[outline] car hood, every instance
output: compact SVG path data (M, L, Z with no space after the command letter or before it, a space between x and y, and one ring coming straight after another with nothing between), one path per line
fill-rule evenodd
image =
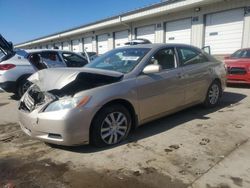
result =
M120 80L123 76L123 74L118 72L99 69L89 68L58 68L54 69L45 69L37 72L28 78L28 80L39 87L41 91L60 90L64 88L69 85L74 85L75 90L82 90L80 88L85 87L82 85L88 85L87 89L92 88L98 86L107 84ZM76 91L71 92L76 93Z
M250 65L250 59L248 58L244 58L246 59L229 59L225 60L225 64L229 65L227 66L231 66L236 67L234 66L241 67L249 67Z

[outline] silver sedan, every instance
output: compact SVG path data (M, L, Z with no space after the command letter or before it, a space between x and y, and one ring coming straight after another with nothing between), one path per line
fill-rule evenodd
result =
M90 143L99 147L116 144L124 140L132 129L145 123L197 104L203 104L207 107L215 107L219 102L222 95L225 84L226 73L224 64L218 61L198 48L187 45L173 44L146 44L115 49L98 58L83 68L75 69L49 69L40 71L32 75L29 79L33 84L21 99L19 106L19 117L21 129L28 135L32 137L48 143L63 145L78 145Z

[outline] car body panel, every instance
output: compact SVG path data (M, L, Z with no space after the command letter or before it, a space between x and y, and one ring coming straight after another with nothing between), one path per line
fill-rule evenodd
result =
M227 78L227 83L233 83L238 84L236 83L243 84L250 84L250 58L229 58L225 60L225 65L226 63L228 73Z
M136 83L138 97L138 101L140 108L140 116L143 122L155 116L160 113L164 113L165 112L170 111L177 106L180 106L184 104L185 91L183 89L184 85L184 81L178 77L178 74L182 74L182 68L178 68L176 69L163 71L156 74L141 75L137 78Z

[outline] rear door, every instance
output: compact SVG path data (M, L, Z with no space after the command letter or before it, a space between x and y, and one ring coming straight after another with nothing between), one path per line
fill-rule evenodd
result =
M140 116L143 122L155 117L172 111L177 109L183 105L184 103L185 89L184 91L185 86L183 81L181 78L182 68L178 67L177 62L176 54L174 48L166 48L159 50L152 58L156 60L154 60L154 64L158 64L162 66L162 71L152 74L146 74L148 75L142 74L137 77L138 98L140 109Z
M202 102L204 101L202 101L206 95L211 79L210 75L212 70L211 67L212 62L209 62L209 59L203 54L197 50L193 48L187 47L178 47L177 49L181 66L183 69L183 79L185 82L186 87L185 98L185 104L189 104L193 103Z
M10 43L5 40L2 36L1 34L0 36L0 62L6 59L6 57L7 57L13 54L14 53L13 48Z

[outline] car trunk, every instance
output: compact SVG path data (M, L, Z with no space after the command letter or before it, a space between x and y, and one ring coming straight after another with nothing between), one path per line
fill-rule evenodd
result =
M15 52L13 51L13 47L10 42L7 42L1 34L0 36L0 54L1 52L0 60L0 64L3 60L4 61L12 57L13 55L14 57Z

